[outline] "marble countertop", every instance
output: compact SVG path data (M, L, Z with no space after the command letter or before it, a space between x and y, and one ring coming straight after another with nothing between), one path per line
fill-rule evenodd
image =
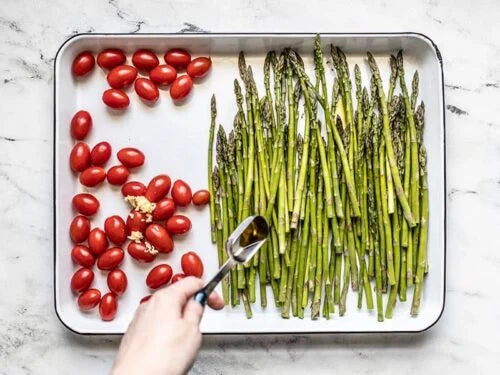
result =
M448 206L448 255L446 308L440 322L428 332L415 335L358 335L205 337L200 356L192 370L193 374L263 373L285 371L289 373L348 373L352 374L491 373L499 370L500 295L497 291L500 256L498 241L494 237L500 222L500 65L500 40L500 7L495 0L476 1L473 6L466 0L418 0L410 2L354 0L350 1L290 0L244 0L237 2L149 0L72 0L3 0L0 9L0 187L3 197L0 201L0 236L5 239L0 251L0 374L105 374L112 363L119 341L116 337L83 337L72 334L59 323L53 309L52 166L52 113L53 57L62 42L74 33L89 32L297 31L321 32L390 31L418 31L426 34L436 42L443 56L445 76Z

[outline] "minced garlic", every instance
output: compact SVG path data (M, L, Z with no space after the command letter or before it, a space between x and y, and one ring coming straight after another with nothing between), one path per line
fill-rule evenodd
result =
M149 201L146 197L142 196L125 196L125 201L129 203L133 208L135 210L145 214L151 214L154 210L156 208L156 204L152 202Z
M153 255L154 255L158 254L158 250L153 247L150 243L146 241L145 243L146 247L146 248L145 252L149 253Z
M139 231L132 231L130 235L129 234L128 239L137 243L141 241L144 238L142 233Z

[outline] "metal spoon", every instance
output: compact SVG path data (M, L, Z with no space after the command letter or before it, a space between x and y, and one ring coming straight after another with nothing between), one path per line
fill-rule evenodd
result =
M229 272L236 264L248 262L264 244L267 238L269 230L268 225L264 217L260 216L250 216L241 222L229 237L226 243L226 251L228 255L228 260L223 264L219 270L207 284L199 291L195 294L194 299L204 306L208 297L217 285Z

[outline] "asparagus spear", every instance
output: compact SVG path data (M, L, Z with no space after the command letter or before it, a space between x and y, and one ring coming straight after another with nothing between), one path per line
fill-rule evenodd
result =
M217 112L215 95L212 95L211 102L211 120L209 134L208 157L208 184L210 195L210 213L211 235L211 239L213 243L216 242L215 209L214 192L212 180L213 162L213 153L214 133L216 117Z
M386 244L385 228L384 225L382 204L382 197L380 183L379 147L379 142L381 135L381 122L375 114L372 118L372 155L373 175L375 192L378 227L379 239L380 262L382 285L382 291L385 292L387 287Z
M402 51L398 51L398 72L400 80L400 84L406 109L406 113L410 131L411 153L411 185L410 194L411 210L416 223L419 223L419 175L418 166L419 160L417 140L414 117L412 108L406 85L404 72Z
M427 177L426 166L427 158L425 148L422 144L420 150L420 157L419 162L422 188L421 189L421 217L420 226L417 270L415 278L415 287L412 304L411 313L412 316L417 316L419 311L424 280L424 273L427 266L427 245L428 223L429 214L428 209L428 196Z

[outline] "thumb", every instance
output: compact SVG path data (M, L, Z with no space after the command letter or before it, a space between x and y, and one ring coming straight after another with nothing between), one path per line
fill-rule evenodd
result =
M186 304L184 308L183 315L184 320L185 320L191 324L195 325L199 325L200 322L203 315L204 307L204 306L197 301L193 299L190 299Z

